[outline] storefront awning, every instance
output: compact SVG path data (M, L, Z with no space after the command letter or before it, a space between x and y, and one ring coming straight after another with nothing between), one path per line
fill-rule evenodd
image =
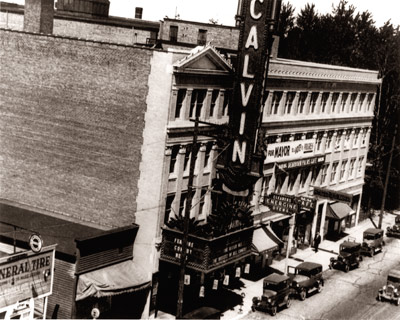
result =
M355 212L351 207L344 203L340 202L334 202L336 203L328 204L326 213L326 217L332 219L337 220L341 220L354 213Z
M114 265L103 268L80 275L78 280L76 296L76 301L82 300L88 297L94 297L98 298L106 296L111 296L119 294L137 291L150 287L150 282L145 280L144 275L146 271L140 269L139 266L135 265L131 259Z
M253 248L259 253L267 251L271 251L279 249L279 245L284 243L275 235L275 234L269 226L265 226L254 230L253 237Z

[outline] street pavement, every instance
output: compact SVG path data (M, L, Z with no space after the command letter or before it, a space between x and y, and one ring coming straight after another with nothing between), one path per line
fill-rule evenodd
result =
M311 247L304 250L298 250L296 254L292 255L288 262L288 266L296 266L302 261L316 262L323 265L325 284L323 292L319 294L313 294L304 302L294 299L291 308L280 310L275 319L377 319L400 319L400 308L388 302L377 302L376 297L379 288L385 284L388 271L395 266L400 268L400 239L385 238L386 244L382 253L378 253L373 257L364 257L359 268L346 273L340 270L329 270L329 262L331 257L336 257L340 243L348 237L335 242L324 239L317 254ZM261 312L251 312L252 298L262 294L262 279L255 281L241 279L244 284L242 288L234 291L238 294L245 293L243 304L224 312L222 319L263 319L271 315ZM371 221L367 219L352 228L346 229L346 233L357 242L362 242L362 233L366 228L374 227ZM394 223L394 215L385 213L382 225L383 230ZM285 260L273 262L271 267L284 273ZM378 223L378 216L373 220Z

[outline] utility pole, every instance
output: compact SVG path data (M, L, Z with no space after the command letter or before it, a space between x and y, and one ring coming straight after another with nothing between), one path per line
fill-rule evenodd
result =
M395 141L397 133L397 126L396 124L393 137L392 142L391 148L389 161L387 169L385 182L384 186L383 195L380 213L378 227L381 228L382 228L382 223L386 197L388 184L389 180L391 166L393 155L394 148L395 144Z
M184 283L185 270L186 264L188 236L189 234L189 229L190 213L192 204L193 192L193 187L194 171L196 162L197 148L197 138L198 132L199 118L196 114L194 130L193 133L192 151L191 153L190 164L188 182L187 195L185 211L184 220L184 226L182 242L182 247L179 278L178 289L177 309L176 316L177 319L182 319L183 314L183 305Z

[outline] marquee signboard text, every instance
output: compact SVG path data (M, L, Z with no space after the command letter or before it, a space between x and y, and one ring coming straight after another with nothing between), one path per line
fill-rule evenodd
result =
M280 0L243 0L240 14L241 22L239 44L238 61L236 71L232 108L230 114L230 127L232 131L233 139L232 144L228 152L227 160L231 176L237 173L250 172L252 156L256 142L257 131L260 114L262 94L266 72L266 65L268 54L268 46L269 26L273 25L277 19L280 7ZM240 188L234 185L235 180L240 180L230 177L231 185L227 187Z

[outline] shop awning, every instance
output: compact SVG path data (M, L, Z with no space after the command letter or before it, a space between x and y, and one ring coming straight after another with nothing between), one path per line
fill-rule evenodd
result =
M344 203L340 202L335 202L337 203L328 204L327 206L326 217L332 219L337 220L341 220L354 213L355 212L351 207Z
M254 230L253 237L253 247L255 251L259 253L267 251L271 251L279 249L280 244L283 243L275 234L269 226L265 226Z
M88 297L94 297L98 298L106 296L111 296L119 294L138 291L150 287L150 282L145 280L144 275L147 272L138 267L131 259L114 265L103 268L80 275L78 280L76 296L76 301L82 300Z

